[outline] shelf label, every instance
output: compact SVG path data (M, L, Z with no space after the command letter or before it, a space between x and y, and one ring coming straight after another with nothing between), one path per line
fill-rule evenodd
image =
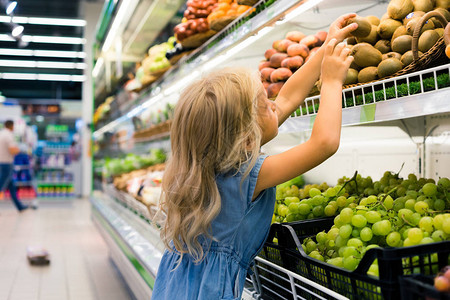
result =
M360 121L361 123L375 121L375 117L376 105L374 102L374 104L370 104L366 105L361 108Z

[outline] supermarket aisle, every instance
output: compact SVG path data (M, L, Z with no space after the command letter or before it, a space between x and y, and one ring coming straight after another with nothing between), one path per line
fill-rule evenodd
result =
M78 299L89 300L94 299L123 300L132 299L123 281L108 257L108 250L105 244L90 218L90 203L86 200L77 200L69 204L42 204L38 210L33 210L18 214L14 208L3 202L0 206L0 300L71 300ZM51 264L47 266L30 266L26 258L26 248L31 245L42 245L49 250L51 257Z

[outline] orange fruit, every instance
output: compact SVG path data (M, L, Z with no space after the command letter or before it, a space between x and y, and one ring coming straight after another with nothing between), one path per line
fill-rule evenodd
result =
M218 10L228 11L230 8L230 4L226 3L222 3L224 2L220 3L219 2L217 9Z
M249 8L249 6L243 5L239 5L238 10L237 8L237 13L240 14L241 14L248 10Z
M233 9L231 9L225 14L228 16L233 16L237 14L237 11Z
M450 58L450 44L446 46L445 52L448 58Z

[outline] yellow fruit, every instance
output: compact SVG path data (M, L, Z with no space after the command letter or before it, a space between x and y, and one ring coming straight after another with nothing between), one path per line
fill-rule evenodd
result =
M400 20L402 19L411 12L413 11L414 7L413 2L410 0L391 0L389 4L387 9L389 16L393 19Z

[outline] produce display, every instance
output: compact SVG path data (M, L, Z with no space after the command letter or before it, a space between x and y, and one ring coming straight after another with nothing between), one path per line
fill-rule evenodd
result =
M199 46L216 33L209 28L209 24L207 18L210 15L217 5L217 0L189 0L187 3L187 8L184 13L184 17L181 23L174 27L175 38L186 48L195 48Z
M412 63L414 59L412 50L413 32L420 19L426 13L433 10L441 14L449 21L450 17L449 7L447 1L415 0L392 0L388 6L387 13L380 19L375 16L362 17L358 16L352 19L347 23L357 23L358 27L346 41L354 59L345 81L344 85L369 82L390 76ZM436 18L432 18L425 23L421 30L418 42L418 53L419 57L431 49L444 34L444 24Z
M163 150L159 149L151 149L149 154L140 156L135 154L130 153L123 158L116 158L110 159L106 158L103 170L103 175L105 179L111 176L116 176L124 173L128 173L134 170L140 169L165 162L166 158L166 155Z
M265 60L261 61L259 65L259 69L261 73L261 79L269 97L271 99L275 98L284 84L294 72L302 66L304 62L308 60L319 48L324 42L327 36L327 32L323 31L319 32L315 35L306 35L299 31L292 31L287 33L284 39L273 42L271 49L266 50L265 55Z
M99 107L95 110L93 118L93 123L95 124L101 119L105 117L110 111L110 105L115 99L115 98L111 96L106 98L105 102L99 105Z
M334 226L327 231L320 232L315 236L304 240L302 246L304 251L311 257L350 270L355 270L364 254L367 250L377 247L404 247L450 240L450 179L442 178L436 183L431 179L417 179L414 174L410 174L407 179L399 178L397 174L386 172L380 180L372 183L370 179L356 176L352 180L344 182L345 178L341 179L339 189L335 195L335 203L328 202L327 206L332 205L335 211L341 210L334 219ZM314 197L307 200L309 206L316 199L324 196L315 191L311 194L311 189L310 194ZM378 267L376 261L370 268L368 274L378 276ZM355 201L348 201L352 196Z
M239 16L251 9L251 6L245 5L239 5L236 0L219 0L218 5L207 18L211 29L216 31L220 31Z

